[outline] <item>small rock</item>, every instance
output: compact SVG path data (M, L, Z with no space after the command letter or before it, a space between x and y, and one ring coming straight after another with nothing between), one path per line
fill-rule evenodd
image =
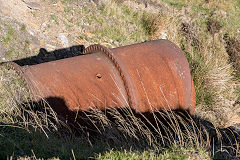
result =
M28 8L36 10L41 10L41 5L39 3L35 2L27 1L28 0L23 0L23 1L27 6Z
M10 13L10 11L5 9L2 9L1 12L6 15L9 15Z
M161 32L161 39L167 39L168 36L167 33L163 32Z
M61 1L58 1L57 4L57 10L61 12L65 11L64 10L64 9L63 5Z
M34 44L30 44L29 47L30 50L33 51L37 50L39 47L38 45Z
M6 61L6 58L4 57L1 59L4 61Z
M32 27L38 30L40 29L40 25L39 27L36 23L29 21L28 20L28 24Z
M34 36L34 33L30 30L28 31L30 35Z
M44 41L42 40L38 41L40 42L40 46L44 46Z
M69 47L69 45L67 37L62 33L60 33L58 37L61 41L64 47Z
M48 44L47 43L45 48L49 51L55 50L57 48L55 46Z

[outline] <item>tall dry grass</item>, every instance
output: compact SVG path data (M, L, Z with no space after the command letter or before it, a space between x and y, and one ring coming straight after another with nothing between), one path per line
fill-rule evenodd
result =
M146 7L146 9L140 18L143 26L150 39L158 39L164 36L168 39L176 43L185 53L189 61L194 82L197 94L197 100L196 115L192 117L184 113L176 113L172 111L157 111L153 114L135 113L132 109L128 107L120 109L111 109L102 111L97 109L93 109L84 113L87 119L94 129L89 130L85 130L85 126L74 124L74 130L78 130L80 133L85 132L84 136L88 139L90 144L94 144L94 137L89 139L89 134L97 135L97 138L103 139L108 145L121 148L122 147L140 149L152 148L155 154L161 154L163 149L167 147L174 148L193 148L196 153L203 149L212 157L227 158L239 157L239 132L231 127L224 129L219 128L219 126L231 126L236 119L232 119L238 112L232 107L237 97L236 90L238 83L234 79L233 74L234 70L232 64L228 62L229 56L226 51L223 30L213 21L207 21L205 28L200 28L197 19L191 18L179 11L166 9L154 14ZM13 127L20 127L30 131L35 130L39 130L48 136L48 132L57 131L63 127L71 132L72 128L58 117L44 99L41 104L32 103L34 101L25 84L16 72L10 68L1 66L0 71L1 75L0 83L1 87L0 104L0 108L1 126L11 125ZM119 11L117 4L112 5L114 13ZM121 4L129 7L136 3L128 2Z
M197 117L192 117L186 113L180 113L168 110L158 111L151 113L137 113L132 109L128 107L122 108L112 108L105 110L100 110L96 108L93 108L88 111L84 112L86 119L85 119L91 127L87 129L84 123L67 124L63 122L45 101L40 104L33 103L34 101L27 87L22 79L16 71L6 66L1 66L1 104L1 108L0 112L1 120L1 126L5 126L20 127L25 129L30 132L39 131L48 137L48 133L53 132L58 132L61 136L61 127L67 132L62 133L73 134L77 131L84 139L88 139L89 144L94 145L95 138L104 140L109 145L115 148L130 148L138 150L144 150L149 149L153 150L155 155L159 155L163 152L165 148L185 148L191 152L193 147L196 154L203 150L206 152L204 156L237 157L239 156L239 133L233 129L229 128L224 130L216 127L209 122L203 120ZM77 117L81 114L76 113L76 117L81 119L83 117Z
M45 100L40 101L36 103L25 81L22 77L19 72L15 70L10 66L6 66L0 65L0 85L1 83L0 90L0 120L1 126L9 126L22 128L27 130L32 129L36 130L40 130L48 137L47 131L57 131L59 128L59 126L63 126L67 127L64 122L59 119L57 115L48 104Z
M199 20L199 17L194 16L194 14L191 15L189 9L183 7L180 11L176 9L168 8L156 13L149 12L143 19L149 25L143 24L144 25L151 40L164 38L168 39L176 44L184 51L189 63L196 91L197 101L196 114L201 117L210 121L217 126L225 127L233 125L240 122L237 115L239 110L234 106L239 96L238 88L240 83L236 80L235 75L237 69L235 68L237 62L232 63L228 60L233 58L233 56L229 56L229 50L235 53L234 55L236 58L236 49L232 48L228 45L228 50L226 47L228 42L224 38L227 31L222 25L215 15ZM237 41L231 40L231 42L237 43Z

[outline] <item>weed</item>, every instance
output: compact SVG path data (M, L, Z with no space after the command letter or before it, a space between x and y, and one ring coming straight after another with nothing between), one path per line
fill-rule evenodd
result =
M154 35L158 30L159 29L160 17L157 15L152 14L144 13L142 17L142 23L143 27L145 30L146 34L150 36L150 37Z
M179 9L181 9L185 4L186 3L180 2L169 2L170 5Z
M93 31L94 35L99 35L99 37L104 37L101 39L106 39L100 41L112 41L117 43L118 44L131 44L134 42L140 42L147 38L146 37L143 33L145 33L143 28L142 27L142 23L138 21L140 21L143 14L142 12L138 12L131 9L129 6L125 5L121 5L121 7L117 6L119 5L112 1L111 1L106 4L103 4L98 8L101 12L100 16L96 16L94 15L92 16L95 21L99 24ZM105 20L103 19L108 19L108 23L107 24Z
M226 34L224 35L224 39L226 42L226 50L230 58L230 62L233 63L234 66L236 70L236 76L239 80L240 78L240 38L231 37L230 38L228 34Z
M189 148L179 148L173 149L175 147L172 147L172 150L168 149L162 151L161 154L157 154L153 151L151 150L147 150L142 152L138 151L127 151L129 150L117 151L111 150L110 152L106 152L106 153L102 155L98 155L97 159L101 160L114 159L128 159L135 160L142 159L140 160L147 159L178 159L178 160L182 159L195 158L200 159L198 158L205 159L210 159L209 155L206 152L202 151L200 152L202 153L197 152L193 149Z
M26 31L26 25L22 24L24 25L22 25L20 30L22 31Z
M32 127L37 128L41 128L41 130L45 133L44 127L56 128L53 123L46 119L51 119L58 121L55 116L55 112L54 114L49 107L44 109L43 112L34 113L34 108L36 108L38 104L30 104L31 100L33 102L31 94L25 82L22 78L21 73L17 72L11 68L16 66L15 65L7 64L5 66L1 66L1 88L0 93L1 91L0 111L1 117L4 121L9 123L9 124L14 126L16 122L20 127L25 128ZM39 104L43 108L47 106L48 105L44 101Z
M84 112L86 124L91 124L90 130L86 130L86 126L75 124L71 130L70 123L66 124L60 119L47 103L34 103L33 99L24 81L10 64L6 66L1 66L1 86L2 90L1 99L2 97L0 115L2 118L1 122L4 127L0 126L1 141L0 147L5 146L0 152L1 158L14 152L16 156L30 156L34 153L35 157L52 158L57 155L62 159L66 159L73 156L74 149L74 157L81 158L85 158L90 156L101 159L106 159L110 157L117 158L132 157L133 159L158 158L178 158L182 159L192 157L199 157L208 159L214 153L210 153L210 147L214 145L214 150L228 150L230 154L224 156L231 157L240 149L234 145L238 143L238 139L234 142L235 133L229 132L222 135L222 131L217 132L212 125L205 123L191 117L186 113L176 113L172 111L157 111L151 114L137 113L129 107L123 108L111 108L107 110L92 109ZM224 140L224 144L231 145L235 150L224 148L218 142ZM73 133L77 131L82 134L77 136ZM84 118L78 114L75 116L81 119ZM132 151L126 152L130 147ZM217 139L217 141L212 141L212 138ZM65 136L71 133L71 136ZM116 149L111 151L112 147ZM102 153L97 156L96 153ZM165 149L169 147L172 149Z
M15 55L15 49L14 48L10 50L9 50L5 53L5 57L7 58L11 58L10 59L14 57Z
M53 21L58 25L59 25L59 22L57 16L53 14L50 15L50 16Z
M8 30L6 36L2 37L1 40L1 42L2 40L4 45L7 49L8 48L11 41L15 41L16 40L14 34L14 29L10 26L8 26Z
M29 40L25 40L24 47L24 49L26 52L30 44Z
M219 32L222 27L222 26L219 21L215 20L216 19L209 18L206 23L207 24L207 28L208 32L211 32L209 33L213 35Z
M66 8L64 8L64 12L67 13L71 12L71 10Z

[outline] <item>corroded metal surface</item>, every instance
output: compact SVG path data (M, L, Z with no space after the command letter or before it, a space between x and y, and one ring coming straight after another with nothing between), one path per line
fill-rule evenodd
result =
M117 48L103 52L112 60L124 82L129 101L129 105L138 112L144 112L162 109L169 109L178 110L176 109L189 110L192 115L195 107L195 92L192 80L188 63L182 51L174 44L166 40L160 40L156 41L148 42ZM85 54L99 51L103 48L99 45L92 45L84 51Z
M176 45L169 41L165 40L157 40L155 41L147 42L113 49L109 49L100 45L93 45L85 49L83 53L84 55L25 67L21 70L26 78L29 86L37 100L38 99L44 98L60 112L65 112L66 108L71 111L85 111L94 108L104 109L113 107L118 108L129 106L137 112L152 112L156 110L166 109L179 110L188 110L192 115L195 107L195 93L188 63L182 51Z

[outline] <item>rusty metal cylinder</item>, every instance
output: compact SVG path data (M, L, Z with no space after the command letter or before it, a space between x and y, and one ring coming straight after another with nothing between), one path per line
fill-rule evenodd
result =
M121 108L129 106L137 112L153 112L157 110L169 109L174 110L186 110L193 114L195 106L195 91L190 72L189 65L182 51L174 44L167 40L157 40L117 48L109 49L100 45L94 45L90 46L84 50L83 55L44 63L30 66L22 68L23 74L35 98L38 99L44 98L57 108L61 113L61 107L66 106L68 110L76 112L89 110L91 108L96 108L103 109L115 107L116 108Z

